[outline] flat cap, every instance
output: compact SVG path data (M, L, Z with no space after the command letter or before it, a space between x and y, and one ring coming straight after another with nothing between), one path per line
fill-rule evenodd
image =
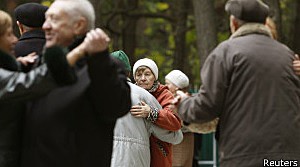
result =
M228 0L225 7L225 10L230 14L241 20L248 22L254 22L261 23L265 23L267 17L269 13L269 9L268 5L267 5L260 0Z
M27 3L20 5L15 9L14 13L17 21L18 21L26 26L31 27L42 27L43 24L45 20L45 12L47 11L48 7L42 5L37 3Z

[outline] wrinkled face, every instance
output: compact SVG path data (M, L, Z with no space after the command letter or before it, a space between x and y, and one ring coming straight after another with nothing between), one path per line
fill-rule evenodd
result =
M73 41L76 34L73 26L74 24L74 19L70 16L66 12L64 9L64 6L69 4L67 2L55 1L50 7L47 11L45 15L46 19L43 25L43 29L45 30L46 43L46 47L50 47L54 45L58 45L66 47L70 45Z
M175 94L178 89L179 88L167 79L165 80L165 84L171 92L171 93Z
M13 30L11 26L10 28L8 28L4 34L0 36L0 49L8 54L14 55L14 47L17 41L17 39L13 32Z
M147 90L151 89L151 88L153 85L155 80L155 76L149 68L144 66L139 67L136 71L135 76L135 80L138 86L139 86Z

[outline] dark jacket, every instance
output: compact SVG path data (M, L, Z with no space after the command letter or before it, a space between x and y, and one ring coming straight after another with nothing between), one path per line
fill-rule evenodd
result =
M233 34L232 38L220 44L208 57L201 71L202 85L198 95L187 99L180 104L178 112L185 121L190 122L206 122L211 120L216 117L220 117L218 129L219 137L219 149L220 165L223 167L233 167L237 166L248 167L254 167L263 166L264 159L270 160L295 160L299 165L300 159L300 135L299 131L300 125L300 79L293 73L292 64L295 55L291 50L282 44L269 37L264 25L250 24L246 24L239 28L237 32Z
M53 89L47 96L32 102L25 116L24 137L23 143L24 147L22 154L22 167L109 167L111 158L114 126L117 118L127 113L131 107L129 86L126 82L126 76L110 57L107 51L90 57L87 59L77 64L76 71L78 80L74 85Z
M0 101L0 128L1 126L0 133L0 167L17 167L20 165L19 162L21 147L22 113L24 110L25 105L19 102L12 103L11 101ZM10 71L6 71L5 69L13 71L17 71L19 69L17 63L13 57L1 51L0 52L0 82L1 86L0 93L4 95L8 87L6 81L7 80L8 82L11 77L6 77L9 76Z
M17 72L18 68L18 65L13 57L4 53L5 52L0 51L0 57L1 61L0 70L0 135L0 167L20 167L20 161L21 145L23 118L23 113L25 110L25 100L35 98L47 93L50 90L57 86L55 82L56 79L52 78L46 64L44 64L37 68L26 74L25 73ZM55 68L61 69L60 74L64 75L64 78L68 78L68 75L62 70L66 67L58 66ZM65 62L59 64L68 66L65 59L64 60ZM58 64L58 60L57 58L56 61L51 63ZM62 58L60 60L63 60L63 56Z
M45 34L43 30L41 29L36 29L25 32L24 34L22 34L15 46L15 56L17 57L21 57L26 56L31 53L35 51L38 56L38 58L35 63L27 66L22 66L22 71L27 72L31 70L29 69L36 67L41 64L41 58L44 45L46 41L45 38Z

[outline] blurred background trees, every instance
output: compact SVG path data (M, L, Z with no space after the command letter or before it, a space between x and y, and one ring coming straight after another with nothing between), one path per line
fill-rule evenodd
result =
M219 43L225 40L230 36L228 16L224 10L225 0L126 0L91 0L96 10L96 26L104 29L110 36L112 40L111 47L111 51L123 49L129 57L132 64L138 59L145 57L153 58L159 66L160 81L163 82L165 75L173 69L179 69L185 72L191 80L191 89L198 89L201 83L199 75L201 66L212 49ZM292 48L295 52L300 53L300 0L264 0L271 8L270 16L276 22L279 38L277 39ZM32 2L42 3L49 6L53 0L0 0L0 8L12 14L15 7L21 3ZM16 35L18 33L16 28Z

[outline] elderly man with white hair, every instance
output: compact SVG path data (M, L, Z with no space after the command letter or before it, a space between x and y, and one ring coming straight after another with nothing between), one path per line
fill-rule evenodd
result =
M34 101L30 104L25 116L23 143L23 149L21 161L21 166L26 167L104 167L110 166L111 155L112 151L113 131L116 119L129 111L131 105L130 98L130 90L126 80L126 76L113 60L109 57L108 48L109 38L100 28L94 29L95 16L93 7L88 0L56 0L49 8L46 13L46 19L43 25L46 37L45 48L53 48L53 54L63 52L68 49L70 54L77 55L79 60L75 65L74 70L78 78L76 83L72 85L54 89L47 95Z

